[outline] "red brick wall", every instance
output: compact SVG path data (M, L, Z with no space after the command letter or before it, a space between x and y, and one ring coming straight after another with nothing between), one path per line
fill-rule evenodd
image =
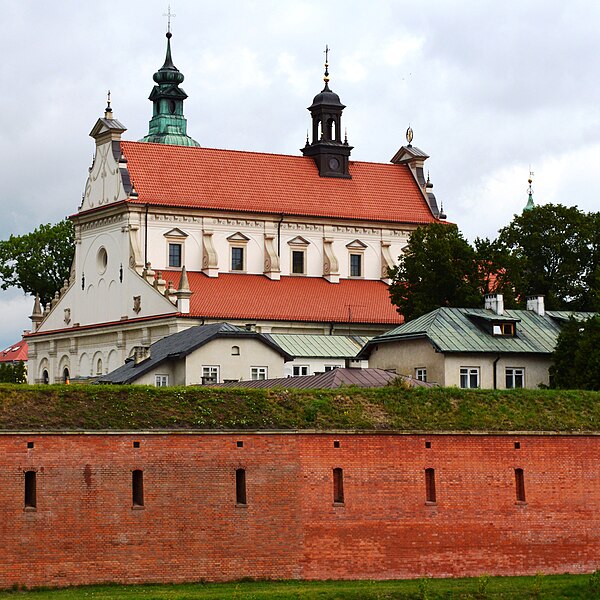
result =
M157 434L151 435L109 434L1 434L0 439L0 586L68 585L107 581L127 582L221 580L250 576L260 578L395 578L437 576L587 572L600 567L600 436L544 436L309 434ZM24 510L24 470L37 470L37 510ZM144 470L144 509L132 509L131 470ZM248 506L235 506L235 471L246 468ZM333 468L343 467L344 506L333 505ZM425 503L425 468L435 468L437 505ZM524 469L526 504L516 502L514 468Z

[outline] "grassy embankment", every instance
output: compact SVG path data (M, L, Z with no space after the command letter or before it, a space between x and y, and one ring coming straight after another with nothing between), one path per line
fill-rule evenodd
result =
M0 384L0 430L78 430L227 429L337 430L513 431L600 432L600 392L541 390L462 390L454 388L408 389L392 386L376 389L343 388L338 390L287 390L184 388L160 388L136 386L33 386Z
M74 600L84 598L94 598L98 600L215 600L219 599L250 600L316 599L321 600L390 600L410 599L433 600L501 599L509 600L543 599L554 600L596 599L600 597L600 577L597 573L590 575L567 575L524 577L485 577L465 579L437 579L398 581L286 582L244 582L225 584L145 585L135 586L94 586L56 590L36 590L29 592L0 592L0 600L15 600L19 598L35 600Z

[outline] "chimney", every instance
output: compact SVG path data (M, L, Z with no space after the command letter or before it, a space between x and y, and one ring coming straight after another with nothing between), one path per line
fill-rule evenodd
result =
M535 295L533 296L527 297L527 302L526 307L528 311L532 311L541 316L544 316L545 312L544 299L544 295Z
M486 294L485 297L485 303L484 308L493 312L498 315L502 315L504 312L503 294Z

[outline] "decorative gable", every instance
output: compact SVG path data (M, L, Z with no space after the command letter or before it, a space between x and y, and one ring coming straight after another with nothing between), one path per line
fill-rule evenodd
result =
M182 241L189 236L187 234L178 228L174 228L164 234L163 233L164 237L169 238L181 238Z
M311 244L310 243L310 242L304 238L300 236L297 236L292 239L288 241L288 245L293 246L301 246L305 247Z
M248 242L250 238L249 238L240 232L237 232L227 237L227 240L231 243L246 243Z
M357 239L345 245L350 250L358 250L362 251L366 249L367 245L361 241Z

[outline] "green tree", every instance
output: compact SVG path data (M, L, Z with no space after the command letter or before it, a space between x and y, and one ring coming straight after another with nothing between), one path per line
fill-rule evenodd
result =
M600 390L600 314L585 321L579 321L573 318L563 326L553 355L553 365L550 370L553 387L567 389L577 389Z
M406 251L400 256L398 265L389 271L392 281L390 288L391 301L407 321L442 306L467 307L482 307L482 291L485 285L485 276L478 263L476 252L462 235L455 225L436 223L418 228L411 234Z
M506 275L523 301L527 295L542 294L546 297L546 308L551 309L591 310L598 298L597 283L600 278L600 255L598 233L595 229L599 221L597 215L584 213L575 207L548 204L540 206L516 216L510 224L501 230L496 241L499 251L506 254Z
M50 301L69 276L74 253L74 231L71 221L64 220L55 225L46 224L39 227L32 232L21 236L11 235L8 240L0 241L0 274L1 288L6 290L11 287L16 287L31 295L39 294L41 300L44 304Z
M26 369L23 361L14 364L10 363L0 363L0 383L26 383L27 378L26 373Z

